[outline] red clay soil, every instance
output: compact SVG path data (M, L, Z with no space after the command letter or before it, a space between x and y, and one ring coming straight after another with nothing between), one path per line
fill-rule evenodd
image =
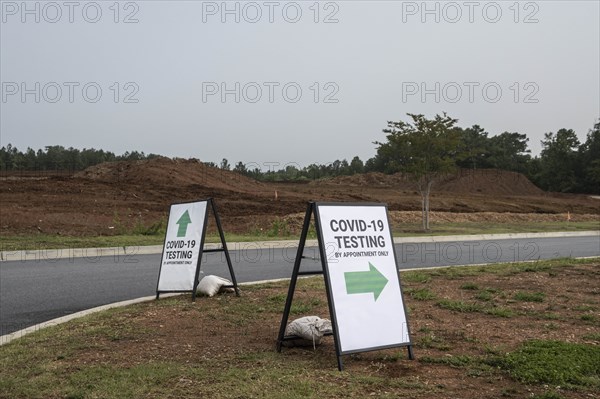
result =
M435 185L435 191L459 194L476 194L511 196L539 196L544 195L544 191L539 188L523 175L519 173L494 169L480 170L472 170L462 169L458 173L450 175ZM394 187L401 191L415 189L415 185L411 181L408 176L398 173L391 175L375 172L351 176L342 176L326 180L310 182L311 184L320 186L324 185L386 187Z
M196 159L173 159L160 157L155 159L138 161L125 161L109 163L104 163L90 167L74 175L75 178L108 183L120 183L147 184L151 186L184 187L196 187L211 188L219 190L229 190L237 192L254 192L267 190L265 185L255 180L237 173L208 166Z
M94 166L73 175L47 176L25 175L3 175L0 179L0 235L7 235L40 232L50 234L75 235L113 235L138 225L148 226L166 219L170 203L215 198L226 232L251 232L270 228L276 218L290 218L295 220L305 211L307 200L323 201L385 202L391 211L420 211L421 199L413 184L401 175L386 175L375 173L302 183L262 183L236 173L206 166L198 160L157 158L143 161L106 163ZM462 172L434 185L431 200L431 209L441 215L493 213L562 215L568 213L596 217L600 212L600 200L583 195L568 195L543 192L521 174L492 170Z

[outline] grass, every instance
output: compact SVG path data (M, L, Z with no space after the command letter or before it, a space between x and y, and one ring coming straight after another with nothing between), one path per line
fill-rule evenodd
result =
M583 336L583 339L587 340L600 342L600 333L591 333Z
M496 294L497 290L487 288L485 289L480 291L475 295L475 299L486 302L492 301L494 298L494 294Z
M451 345L443 338L437 335L432 333L427 333L429 334L424 335L418 340L417 344L417 348L433 348L442 351L447 351L451 349Z
M512 377L524 383L534 383L551 384L557 386L587 387L600 388L600 347L590 345L570 343L559 341L532 340L524 343L517 350L491 361L496 365L508 371Z
M36 250L55 249L86 248L103 248L107 247L142 246L163 245L164 241L164 235L143 235L129 234L109 236L71 236L40 234L32 235L19 235L1 236L0 251ZM269 240L277 240L292 239L292 237L282 237L262 235L251 235L225 234L226 242L251 242ZM220 243L220 237L217 234L213 235L209 235L205 238L206 243Z
M78 248L137 246L162 245L164 240L164 223L159 222L148 227L137 225L127 229L123 228L117 229L122 234L99 236L72 236L44 234L1 235L0 251L32 250ZM395 237L418 236L491 234L535 232L578 231L599 230L598 221L572 223L546 222L532 224L470 223L457 224L449 223L434 224L429 232L425 233L416 228L394 229L393 233ZM276 219L269 228L264 231L253 230L244 234L234 234L225 232L227 242L248 242L274 240L298 239L300 234L294 234L284 219ZM206 242L211 243L221 242L217 232L207 233ZM312 233L309 238L315 238Z
M476 291L479 290L479 286L477 284L470 282L463 284L460 287L460 289L467 290L472 290Z
M599 260L562 260L523 264L511 264L433 270L401 273L406 300L418 310L410 314L418 323L413 332L417 361L406 361L405 350L389 350L355 354L345 357L346 371L338 372L335 366L335 351L330 341L318 349L285 349L281 354L274 351L274 341L287 292L287 282L242 286L242 296L224 295L190 302L188 297L173 297L95 314L31 334L0 348L0 398L138 398L213 397L218 398L275 397L279 398L332 397L410 397L419 398L444 397L485 397L484 390L498 383L496 397L528 397L544 399L587 397L600 390L600 333L579 315L568 319L570 341L581 339L579 343L545 340L530 341L518 334L510 344L495 342L489 334L475 335L464 319L475 326L499 322L518 330L524 322L531 323L530 315L510 309L523 307L514 296L524 292L506 288L514 277L520 280L570 272L578 265L597 264ZM322 277L299 279L292 310L295 317L305 313L322 312L327 306ZM595 293L586 298L559 306L555 304L543 305L564 312L591 312L597 309ZM453 298L436 298L450 283L455 287ZM448 311L431 318L423 310L437 307ZM466 299L485 293L492 295L488 301ZM493 287L495 281L502 281L507 298L501 298L502 290ZM548 331L561 331L566 324L556 321ZM194 336L215 338L195 343L187 339ZM161 317L171 313L171 331ZM232 338L245 341L241 345L228 347ZM508 321L491 319L486 316L515 318ZM587 268L582 280L597 272ZM262 333L256 331L256 324L268 326ZM176 329L183 332L175 338L168 334Z
M404 291L414 299L419 301L423 301L436 299L436 295L433 292L426 288L420 288L416 289L409 289Z
M570 222L551 222L521 223L481 223L477 222L453 223L432 223L430 232L424 233L422 232L420 223L414 224L403 224L403 228L394 228L393 232L395 236L428 235L454 235L487 234L522 233L545 232L568 231L579 231L598 230L600 227L598 221Z
M414 283L426 283L430 281L431 279L431 274L427 272L413 271L402 274L404 275L403 276L403 281Z
M516 293L515 293L513 297L515 300L523 302L543 302L545 298L545 294L542 292L533 292L535 293L520 291Z
M466 313L470 313L475 312L473 313L481 312L485 309L482 305L475 303L470 303L462 301L456 301L445 299L437 302L438 306L444 309L456 312Z

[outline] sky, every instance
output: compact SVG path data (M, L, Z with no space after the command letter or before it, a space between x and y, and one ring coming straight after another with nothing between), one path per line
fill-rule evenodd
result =
M433 117L446 111L462 128L478 124L492 136L508 131L526 134L533 154L539 154L544 133L573 128L582 142L600 115L600 1L416 1L119 1L0 1L0 80L3 86L0 107L0 147L10 143L21 150L52 145L109 150L118 154L133 150L219 163L225 157L232 165L240 161L267 168L290 165L324 164L358 155L364 161L376 155L375 141L384 141L387 121L408 120L407 112Z

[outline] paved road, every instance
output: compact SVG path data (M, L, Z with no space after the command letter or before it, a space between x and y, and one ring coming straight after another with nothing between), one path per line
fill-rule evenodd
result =
M160 254L150 255L108 256L92 258L70 258L53 260L13 261L0 262L0 336L49 320L75 312L110 303L155 294ZM600 235L586 237L541 238L529 239L506 239L502 240L413 243L396 244L398 267L402 269L517 261L566 257L581 257L600 256ZM229 245L234 268L238 282L247 282L290 277L297 248L284 248L258 249L256 244ZM214 274L229 277L223 253L210 253L204 255L201 270L204 274ZM302 262L302 270L317 270L321 267L317 257L316 247L305 248L304 255L310 257Z

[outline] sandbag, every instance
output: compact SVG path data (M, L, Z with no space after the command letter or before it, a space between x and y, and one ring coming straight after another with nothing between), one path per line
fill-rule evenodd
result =
M324 335L332 332L332 328L331 321L327 319L322 319L317 316L307 316L295 320L288 324L286 331L286 336L296 336L311 343L312 343L313 347L321 343L321 339Z
M213 275L208 275L201 279L198 285L196 292L199 294L211 297L220 292L230 292L234 291L233 288L224 288L224 286L232 285L232 282L224 278L217 276Z

